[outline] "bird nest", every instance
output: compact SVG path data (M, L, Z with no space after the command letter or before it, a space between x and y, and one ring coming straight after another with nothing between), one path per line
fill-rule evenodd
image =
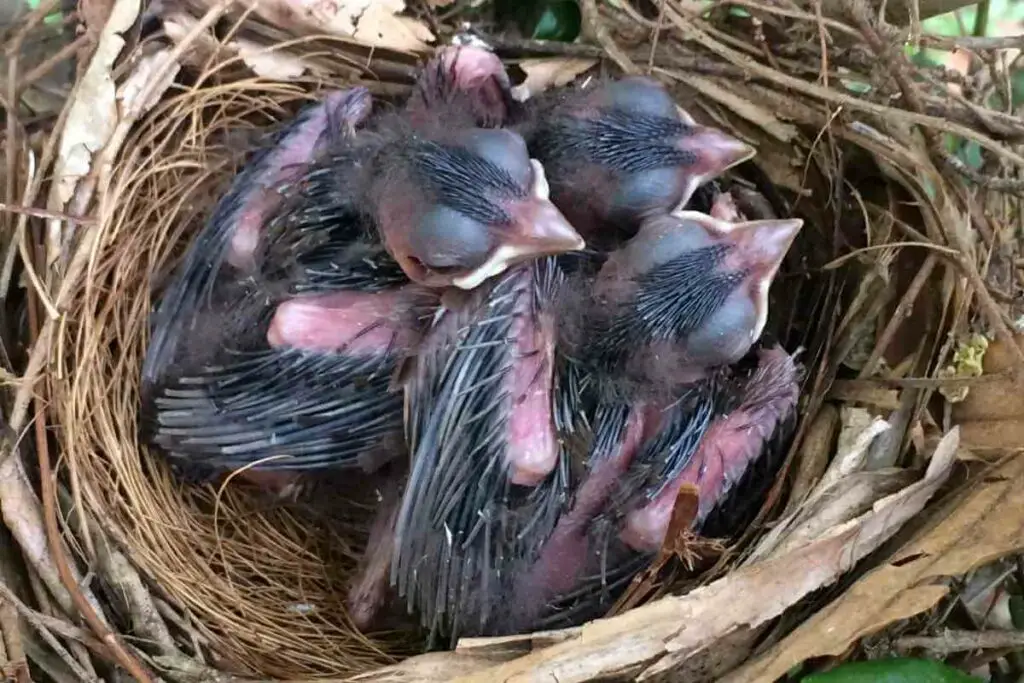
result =
M701 575L681 571L670 547L612 617L567 632L461 643L459 652L413 657L417 642L406 634L359 634L345 613L344 594L366 539L366 518L358 511L329 525L300 511L269 505L231 478L219 486L182 485L138 440L139 384L153 289L170 271L237 168L249 136L286 117L324 88L363 84L379 97L402 97L433 36L447 41L470 9L372 10L327 22L273 3L250 13L228 3L155 6L145 17L128 0L80 5L81 36L50 62L76 55L79 74L61 113L34 118L8 108L5 278L7 358L13 376L7 398L8 448L20 454L1 463L3 518L17 543L5 554L3 627L9 663L41 667L59 680L92 680L112 662L145 679L230 680L232 676L292 679L327 675L410 680L495 679L518 673L573 680L687 670L692 680L709 680L741 665L733 680L762 680L814 656L840 654L861 636L917 612L905 610L837 640L800 650L799 629L857 589L823 591L891 537L890 553L917 541L914 522L935 517L924 504L949 482L957 432L947 433L951 416L981 364L968 362L976 331L1001 344L1005 368L1016 365L1016 255L1007 231L1020 217L1023 123L998 102L1004 71L991 56L1002 44L921 36L906 5L891 6L885 21L858 0L827 5L741 0L707 6L669 0L642 11L627 3L582 2L583 38L572 44L520 39L471 21L468 29L489 43L533 92L593 73L649 73L664 83L690 115L755 145L758 156L733 174L807 222L773 290L771 331L791 350L801 347L806 376L796 437L757 522ZM866 468L900 475L842 518L814 526L827 513L813 504L822 487ZM985 59L973 79L907 59L906 44L974 50ZM42 32L60 31L40 22L52 5L38 8L7 36L12 56ZM14 62L9 104L32 89L38 70ZM700 659L710 641L737 644L724 656ZM17 615L30 625L19 650L9 627ZM163 29L141 41L139 27L155 22ZM979 149L982 163L968 163L957 151ZM958 475L955 482L969 495L971 477ZM804 537L784 535L803 523Z

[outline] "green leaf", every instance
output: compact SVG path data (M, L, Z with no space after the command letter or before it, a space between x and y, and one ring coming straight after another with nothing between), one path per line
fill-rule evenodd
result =
M906 658L894 658L846 663L824 673L810 675L803 678L801 683L979 683L980 679L968 675L956 669L936 661Z
M911 60L916 66L929 67L941 66L943 64L942 57L949 52L930 49L921 49L911 55Z
M956 155L968 166L976 170L981 168L983 161L980 145L976 141L967 140L959 148Z
M1015 106L1024 103L1024 69L1018 69L1011 75L1011 90L1013 103Z
M1008 603L1009 610L1011 617L1012 623L1017 630L1024 630L1024 596L1016 595L1010 595Z
M943 147L946 152L953 153L957 150L962 140L960 137L945 133L941 136Z
M576 39L580 32L582 18L580 9L575 1L569 0L564 0L557 2L550 2L545 5L531 33L532 39L570 42Z

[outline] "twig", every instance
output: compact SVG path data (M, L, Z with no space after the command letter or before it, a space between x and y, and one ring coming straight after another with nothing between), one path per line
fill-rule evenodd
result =
M22 639L20 626L18 622L17 613L12 604L6 600L0 600L0 626L3 632L3 643L5 658L5 669L9 676L13 670L13 677L16 683L32 683Z
M8 586L0 581L0 594L5 602L9 605L28 622L39 630L50 630L66 638L75 640L86 644L91 648L100 653L104 652L104 646L88 632L61 619L47 615L32 609L23 603Z
M808 96L844 106L851 110L863 111L885 120L896 119L973 140L981 146L1020 167L1024 167L1024 158L1014 151L971 128L935 117L878 104L854 95L834 91L783 73L761 64L751 57L726 46L713 38L678 14L669 9L667 13L685 39L696 42L747 71L776 84Z
M91 638L80 629L60 620L35 611L20 601L9 587L0 580L0 594L5 602L10 605L32 626L63 661L82 681L93 681L95 677L86 672L65 648L57 641L51 632L56 632L64 636L84 643L88 642L94 645L102 651L102 645L97 641Z
M627 74L639 74L640 70L632 60L615 42L609 33L606 24L602 20L595 0L581 0L580 7L583 20L588 34L599 43L610 58Z
M54 54L25 74L19 84L19 90L25 89L43 77L64 60L67 59L78 51L93 38L88 34L84 33L75 40L67 44Z
M881 335L877 339L875 346L859 374L860 378L866 378L873 374L878 364L904 320L909 316L918 297L938 261L938 256L934 253L928 255L918 272L898 303Z
M960 231L952 226L943 226L951 229L944 230L946 238L958 253L954 260L969 281L990 324L999 338L1012 349L1017 360L1015 372L1024 372L1024 351L1018 344L1014 335L1005 321L1002 311L991 295L975 264L966 255L971 253L970 245L966 244ZM869 45L881 56L885 49L885 45L871 24L870 10L862 0L843 0L849 12L860 26ZM894 75L901 88L909 106L919 114L923 109L916 86L907 76L903 68L903 63L898 59L893 64ZM933 153L943 158L948 157L941 148L941 143L934 131L925 129L923 132Z
M957 630L948 630L937 636L910 636L900 637L895 644L897 649L903 650L918 649L926 649L934 653L942 655L975 650L1013 648L1024 648L1024 632L1009 630L987 630L979 631Z
M664 27L664 20L666 0L660 0L659 9L659 13L656 25L652 32L650 48L647 66L647 74L649 75L653 70L659 39Z
M848 261L866 253L874 251L906 247L919 247L949 255L956 255L957 251L950 248L934 244L929 241L917 241L913 242L892 242L864 247L854 250L823 265L821 270L833 270L838 268L843 264Z
M527 39L518 39L506 36L482 34L482 38L491 46L496 54L507 57L529 57L562 56L596 58L605 57L605 51L600 47L584 43L567 43L556 41L551 41Z
M68 591L75 606L90 628L99 638L108 650L112 661L122 666L140 683L151 683L152 679L136 658L125 649L104 621L100 619L91 602L86 599L68 562L61 540L61 534L57 520L55 482L55 474L51 468L46 430L44 406L41 398L36 396L34 417L37 453L40 471L40 485L43 510L43 519L50 553L63 583ZM34 338L38 329L38 321L30 291L29 316ZM38 343L38 337L32 341Z
M0 203L0 211L4 211L16 214L21 214L33 217L67 221L73 224L88 225L92 225L97 222L95 218L83 217L76 217L63 213L50 211L45 209L32 207Z
M921 42L922 46L948 50L956 50L963 49L975 51L991 50L1024 49L1024 34L1009 36L942 36L926 34L921 36ZM899 35L900 31L898 29L887 32L891 35Z

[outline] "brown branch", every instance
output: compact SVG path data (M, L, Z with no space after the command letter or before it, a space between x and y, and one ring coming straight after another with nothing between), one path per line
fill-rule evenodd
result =
M761 64L750 56L737 51L714 39L691 21L670 9L667 14L685 40L696 42L730 62L772 83L813 98L840 105L852 110L871 114L882 119L899 120L909 124L915 124L975 141L982 147L1018 166L1024 167L1024 157L974 129L939 118L875 103L855 95L832 90L800 79Z
M63 213L50 211L45 209L39 208L0 203L0 212L7 212L39 218L60 220L81 225L91 225L97 222L95 218L81 217L76 217Z
M58 52L52 55L25 74L18 85L18 90L23 90L31 85L43 77L59 64L73 55L93 39L87 34L83 34L63 47Z
M932 253L927 257L908 288L904 293L892 314L882 333L878 338L874 348L859 374L860 378L866 378L873 374L878 364L904 320L910 316L917 298L938 262L938 254Z
M907 636L897 639L895 644L897 649L905 650L914 649L926 649L937 654L942 655L975 650L1008 648L1017 649L1024 647L1024 632L1019 631L1001 630L970 631L962 630L949 630L937 636Z
M614 62L627 74L639 74L640 70L632 60L614 40L609 33L606 22L602 20L595 0L582 0L580 6L585 32L597 42Z
M45 420L44 404L40 396L34 398L35 409L34 420L36 443L40 472L40 484L44 524L48 545L62 582L68 591L75 606L90 628L109 651L112 662L123 667L140 683L151 683L152 679L136 658L125 649L111 630L99 617L93 606L83 593L69 564L62 544L56 509L55 473L51 470ZM30 288L28 307L32 334L38 344L37 332L39 323L33 292Z
M985 316L999 338L1012 349L1017 361L1015 373L1024 372L1024 351L1018 344L1015 336L1004 319L1004 313L992 296L976 266L967 256L972 250L956 227L943 225L945 237L958 253L953 257L953 261L966 276L977 297ZM874 28L870 10L863 0L843 0L844 5L862 30L866 42L881 57L885 56L888 47ZM900 86L909 108L920 115L924 108L917 88L905 72L905 58L902 52L891 62L893 74ZM944 151L936 131L923 128L922 133L927 141L931 152L948 164L949 156Z

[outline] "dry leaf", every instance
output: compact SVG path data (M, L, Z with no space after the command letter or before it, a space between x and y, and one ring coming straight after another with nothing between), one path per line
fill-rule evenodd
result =
M836 380L829 390L828 399L843 403L858 403L873 407L880 410L891 411L898 410L901 404L898 391L880 386L873 381L853 380Z
M739 629L757 627L780 614L811 592L831 583L863 557L874 550L920 510L947 478L957 450L958 433L955 429L942 439L922 480L877 502L871 511L796 550L739 569L713 583L682 596L667 597L618 616L586 624L564 642L482 671L455 678L462 683L519 680L557 681L567 683L616 676L646 680L675 670L689 657Z
M843 426L839 435L836 455L820 480L808 494L805 501L787 512L760 541L745 561L748 564L782 551L781 548L793 548L802 541L813 538L833 524L843 523L862 513L864 504L878 499L893 492L886 479L856 478L867 462L867 453L875 438L890 428L889 424L879 418L873 418L863 409L844 406L839 412ZM877 495L871 496L871 491L855 484L869 482L878 486ZM851 489L850 496L844 496L842 490Z
M158 103L166 90L170 87L180 70L180 65L173 59L170 50L164 49L143 56L136 64L131 75L118 90L117 99L120 104L121 119L138 119Z
M119 119L115 98L116 89L111 73L112 66L124 47L126 41L120 36L134 24L139 12L139 0L117 0L111 11L109 20L100 33L97 47L73 95L74 99L60 141L54 173L54 191L51 195L58 204L50 209L63 209L70 198L78 181L89 172L93 155L107 143Z
M784 520L776 527L784 530L776 545L770 547L769 554L788 552L805 544L826 533L828 529L841 525L868 511L876 501L909 485L915 479L912 471L898 469L887 469L878 471L854 473L841 480L840 485L832 487L800 508L790 519ZM764 556L763 546L759 546L755 556Z
M309 70L309 65L299 57L277 49L271 49L249 40L239 39L230 42L226 47L235 49L244 62L257 76L282 81L296 80Z
M200 67L215 57L222 58L223 56L218 54L224 46L209 33L203 32L182 53L182 59L185 63L196 67ZM183 42L198 23L196 18L186 13L178 11L172 11L161 15L164 32L176 46Z
M401 11L404 7L393 9L378 0L372 0L370 4L359 17L354 36L358 40L369 45L407 51L422 51L429 48L428 42L433 40L434 36L425 23L410 17L396 16L395 12ZM399 2L394 5L405 5Z
M253 9L254 13L282 28L298 35L325 34L354 39L374 47L382 47L405 51L426 51L434 37L425 23L410 17L398 16L405 8L405 0L245 0L245 4Z
M1000 420L1024 417L1024 384L1011 377L991 377L985 382L974 385L964 400L954 405L952 411L952 417L955 422L962 423L977 420Z
M115 0L106 23L99 32L96 48L88 65L71 94L72 101L61 135L53 171L53 178L47 198L47 209L63 213L80 180L91 171L94 155L108 143L120 118L116 102L116 88L111 72L114 63L124 48L125 42L121 35L134 24L140 9L140 0ZM61 220L48 220L46 231L46 264L53 266L61 256L66 235L75 228ZM78 213L73 206L71 213Z
M983 360L983 374L990 374L1002 373L1015 367L1016 363L1016 351L1001 340L998 339L990 343ZM1017 344L1024 347L1024 333L1016 333L1015 337Z
M80 0L78 4L79 13L85 25L90 31L97 32L101 29L108 19L111 14L112 8L112 4L111 0Z
M397 664L346 679L347 681L363 683L446 683L456 676L479 670L494 663L494 659L490 658L449 652L443 653L438 652L420 655L408 658Z
M868 449L876 437L890 428L890 424L881 418L873 417L865 409L843 406L840 410L840 415L842 427L838 439L836 455L815 490L822 493L846 476L862 469L867 458Z
M989 345L983 360L983 371L987 381L973 385L963 401L952 405L952 420L961 426L964 447L977 450L981 454L1001 454L1020 448L1024 432L1024 381L1010 374L992 377L1013 368L1013 352L1001 341L997 340Z
M550 89L564 86L570 83L581 74L597 64L598 60L591 58L579 58L560 57L552 58L525 59L519 62L519 67L527 74L524 82L513 88L513 94L516 99L522 101Z
M1024 441L1024 418L1015 419L987 420L975 420L959 425L964 435L964 446L976 452L981 456L990 456L994 453L1003 454L1012 451L1019 450Z
M788 514L797 508L810 493L825 471L833 452L833 441L839 426L839 412L837 407L829 403L823 403L808 429L796 458L796 470L791 487L789 498L784 514Z
M203 34L190 46L183 57L190 58L192 64L201 64L215 55L218 60L225 60L236 54L257 76L280 81L289 81L297 79L309 72L317 73L315 67L297 55L279 48L266 46L251 40L236 38L231 39L225 43L215 40L208 34ZM198 22L193 16L179 12L174 12L167 15L163 22L166 35L176 44L182 42Z
M725 680L731 683L771 683L794 666L812 657L843 654L851 644L897 620L908 618L932 607L948 593L946 579L961 575L998 558L1024 549L1024 488L1019 484L1024 478L1024 458L1016 457L1009 459L983 479L956 504L943 519L938 519L915 540L907 544L886 564L867 574L835 601L812 617L761 657L748 663Z

